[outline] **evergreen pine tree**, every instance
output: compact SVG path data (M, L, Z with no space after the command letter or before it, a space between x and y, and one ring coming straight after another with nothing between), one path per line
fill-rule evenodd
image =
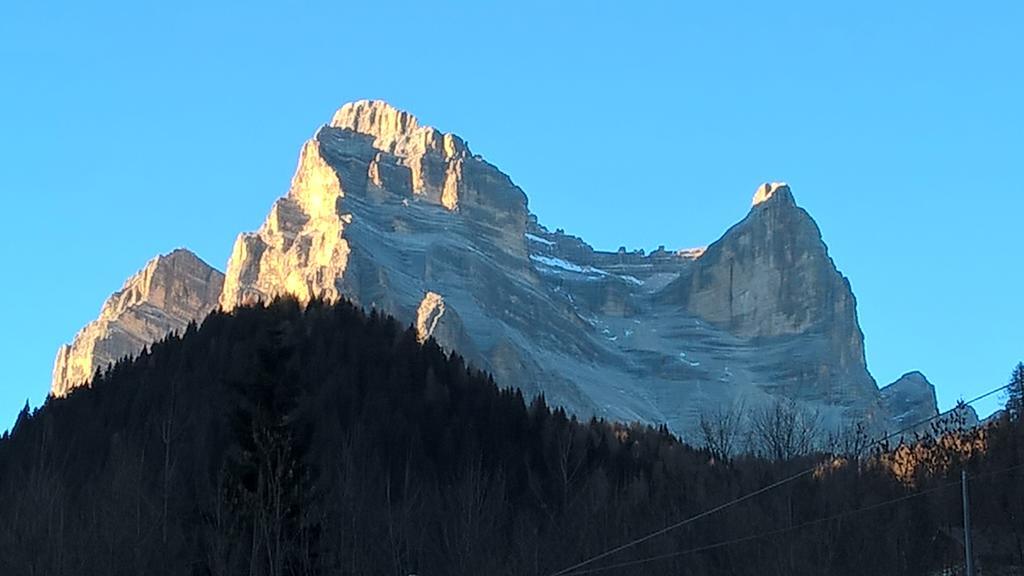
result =
M12 429L12 432L16 433L27 425L31 418L31 409L28 399L23 408L20 412Z
M1024 362L1017 365L1013 371L1011 377L1007 395L1006 411L1011 420L1019 421L1024 413Z
M258 353L259 373L253 382L239 382L236 387L241 397L234 423L234 447L228 463L228 498L247 533L248 573L271 576L296 573L307 574L316 573L312 565L310 537L317 531L308 525L306 512L311 474L305 462L309 438L299 413L300 388L287 371L293 351L280 343L280 333L271 335L272 346Z

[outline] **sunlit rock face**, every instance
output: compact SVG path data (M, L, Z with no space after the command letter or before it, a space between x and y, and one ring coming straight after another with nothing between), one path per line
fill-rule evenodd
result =
M530 359L520 357L523 346L510 344L508 325L526 327L529 321L521 304L550 305L532 295L537 283L528 256L525 234L528 216L525 195L507 176L472 152L460 138L420 124L415 117L376 100L345 105L304 147L288 194L276 202L265 224L255 233L240 235L230 258L221 303L226 309L288 293L304 301L317 297L333 301L342 295L369 308L377 308L415 326L423 339L431 336L468 357L474 364L513 380L502 366L532 365ZM563 315L546 313L564 323Z
M125 356L135 356L145 347L172 332L185 330L189 322L200 320L216 307L223 285L223 275L187 250L179 249L150 261L143 269L126 281L123 287L105 302L97 319L84 327L75 337L72 343L59 348L55 362L51 391L54 396L64 396L74 387L87 384L98 368L103 368Z
M344 105L303 147L291 186L256 232L240 235L232 252L219 302L226 309L290 293L303 301L344 297L395 316L424 340L432 338L495 376L497 383L539 393L583 416L663 424L684 435L693 435L701 413L740 400L752 408L778 399L794 399L821 414L829 426L864 420L886 426L889 411L865 366L863 343L850 286L832 263L815 222L797 205L788 186L777 182L758 187L749 215L706 249L603 252L570 235L544 227L528 210L526 196L505 174L471 151L463 139L421 124L415 117L377 100ZM156 332L137 341L158 339Z
M755 193L754 197L752 201L752 206L756 206L773 198L777 191L782 195L789 195L789 201L792 202L792 198L787 183L774 182L772 183L765 183L759 186Z
M221 303L226 310L238 305L262 301L283 294L292 294L305 302L314 297L337 299L340 294L337 283L347 269L350 247L342 235L349 216L339 212L338 207L344 194L337 173L322 159L319 140L313 139L304 145L289 193L274 204L268 217L259 232L240 235L235 244L228 265Z
M284 294L294 294L302 300L319 297L334 301L342 294L361 301L364 290L385 289L388 279L371 277L374 262L350 262L373 254L367 249L353 257L349 228L354 225L357 239L362 231L391 234L396 240L419 231L420 223L407 215L422 212L430 217L463 223L478 232L475 237L511 257L526 261L523 235L526 219L526 197L503 173L471 154L461 138L419 125L416 118L379 101L362 101L344 106L304 147L288 194L277 201L260 231L239 236L229 262L222 304L227 308ZM381 294L368 302L390 309L390 294ZM422 211L427 207L443 209L447 217L434 210Z

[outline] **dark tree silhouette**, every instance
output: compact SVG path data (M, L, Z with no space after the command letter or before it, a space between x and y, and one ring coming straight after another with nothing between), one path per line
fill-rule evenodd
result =
M1014 420L1020 420L1024 413L1024 362L1017 364L1012 373L1007 394L1006 411L1008 416Z
M858 435L835 454L816 452L804 440L815 421L781 409L763 415L767 458L736 454L732 447L690 448L662 428L579 419L517 390L504 388L431 340L421 344L415 331L371 310L368 314L349 304L299 303L286 299L267 305L214 313L202 322L98 373L91 386L21 414L11 434L0 439L0 573L5 576L154 574L209 575L548 575L564 567L811 467L815 473L692 525L646 541L593 567L744 539L738 543L605 572L609 574L779 575L870 574L931 575L958 567L959 490L954 483L964 465L973 475L974 520L980 567L988 573L1024 565L1024 497L1022 423L1008 418L981 430L941 428L933 435L860 459L847 457L848 445L864 446ZM842 513L842 518L795 528Z

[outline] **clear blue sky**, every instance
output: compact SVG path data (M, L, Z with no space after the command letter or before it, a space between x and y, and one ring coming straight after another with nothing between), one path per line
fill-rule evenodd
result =
M223 269L236 233L258 227L274 199L285 192L301 145L344 101L379 97L415 113L425 122L458 133L523 187L542 222L582 236L599 248L705 245L746 214L754 188L762 181L785 180L820 224L833 256L857 293L870 369L882 385L915 368L924 371L938 387L942 406L1004 382L1024 351L1020 221L1024 218L1024 69L1024 2L853 2L757 3L523 2L245 2L58 2L6 0L0 6L0 192L3 200L0 299L5 305L0 378L0 429L7 427L27 398L36 406L47 393L54 351L97 313L104 298L155 254L185 245Z

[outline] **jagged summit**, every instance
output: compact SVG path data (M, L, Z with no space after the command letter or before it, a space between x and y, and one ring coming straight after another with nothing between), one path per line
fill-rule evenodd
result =
M216 306L225 276L187 249L177 249L169 253L150 260L142 269L127 280L121 289L106 300L97 319L86 326L76 335L73 342L59 348L55 362L51 392L55 396L63 396L73 388L86 383L97 369L116 361L122 357L136 354L142 347L159 339L171 332L183 329L190 321L201 319Z
M935 387L921 371L912 371L903 375L894 382L881 388L880 392L887 409L892 416L898 428L903 428L923 422L940 415ZM970 406L965 406L958 410L954 410L962 420L959 424L969 427L979 425L979 418L974 408Z
M756 191L752 201L752 206L757 206L774 199L792 205L796 205L790 189L786 182L774 182L770 183L764 183L760 185Z
M765 375L766 385L790 397L848 406L864 404L877 394L877 386L867 370L864 352L864 340L857 317L856 300L848 281L835 266L816 224L807 212L796 205L788 186L781 183L761 184L754 196L754 205L745 219L731 228L696 260L691 273L680 277L666 294L670 301L677 302L692 314L736 336L762 343L776 342L785 351L769 363L779 372Z
M160 255L150 260L141 271L127 281L121 290L111 298L120 296L117 302L120 307L117 311L147 301L176 313L184 303L179 300L180 292L189 290L188 283L197 281L206 282L211 277L221 276L220 272L216 270L187 248L177 248L166 254Z
M343 295L362 303L381 304L376 300L363 301L364 286L388 280L367 278L378 265L370 256L379 250L366 248L354 254L353 240L366 233L374 237L374 244L392 242L421 226L421 220L442 218L430 208L443 207L451 216L446 225L473 226L488 245L526 261L524 237L527 215L525 194L495 167L470 153L460 138L423 125L412 115L381 101L363 100L341 106L329 123L304 145L289 192L275 203L266 221L257 232L240 234L228 265L222 305L225 309L290 293L303 301L316 297L334 301ZM390 240L375 237L388 232Z
M891 384L883 387L880 391L883 399L894 418L898 427L903 428L924 420L937 414L938 410L935 388L923 373L916 370L905 374Z
M329 126L349 130L375 137L374 147L399 156L410 156L421 155L429 151L440 151L446 159L469 153L468 148L463 140L454 134L444 133L430 126L421 125L416 117L408 112L400 110L382 100L362 100L345 104L335 113Z
M750 213L704 251L600 252L575 237L547 230L529 212L525 193L495 166L470 153L462 138L421 124L416 117L377 99L344 104L304 145L288 192L276 201L260 229L238 236L224 276L198 264L180 266L195 272L160 275L158 265L141 273L140 288L117 293L107 305L123 316L105 312L59 354L54 376L54 391L88 377L97 365L131 353L202 316L219 303L226 310L288 294L301 300L345 298L367 308L376 308L414 326L420 339L433 338L494 375L499 383L538 393L578 414L667 424L678 432L692 431L703 410L740 399L754 403L780 397L805 402L837 423L851 419L888 419L878 389L867 369L852 289L829 256L816 223L795 201L786 183L765 183L757 189ZM175 291L179 278L194 278L184 289ZM165 260L188 260L174 252Z

